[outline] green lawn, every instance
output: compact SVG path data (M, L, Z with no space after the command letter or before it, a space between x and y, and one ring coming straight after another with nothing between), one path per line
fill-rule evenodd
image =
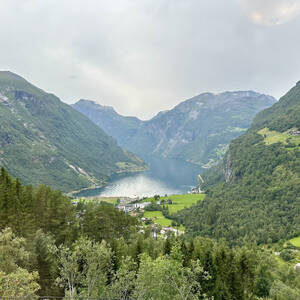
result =
M92 201L105 202L109 203L114 205L117 204L118 197L100 197L96 196L94 197L90 197L82 198L80 199L86 202Z
M184 194L182 195L172 195L165 197L161 197L160 196L159 201L171 199L173 203L171 204L165 204L169 209L170 214L173 214L185 208L187 208L191 206L200 200L202 201L206 195L202 194ZM164 217L161 211L145 211L144 216L145 217L151 219L156 223L162 226L166 226L167 227L171 226L172 220L169 219ZM156 202L156 200L152 197L153 198L148 198L142 201L147 202ZM181 225L182 226L178 229L184 231L184 227Z
M162 226L166 226L167 227L171 226L172 220L168 219L164 217L161 211L147 211L144 213L144 217L151 219L156 223Z
M159 199L160 201L165 200L171 199L173 203L173 204L166 205L169 209L170 214L176 213L178 211L191 206L200 200L202 201L206 195L202 194L184 194L182 195L172 195L165 197L160 197ZM149 198L144 200L145 202L154 201L155 201L154 198Z
M271 131L267 128L264 128L257 132L264 137L264 141L266 145L270 145L276 143L288 144L288 141L296 145L296 146L300 146L300 136L293 136L291 135L287 132L282 133L275 131Z
M297 237L290 240L289 241L291 244L297 247L300 247L300 236Z

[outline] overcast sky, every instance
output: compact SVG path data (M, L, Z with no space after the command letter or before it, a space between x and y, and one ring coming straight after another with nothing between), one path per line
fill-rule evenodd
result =
M44 90L54 93L64 102L73 103L81 98L94 100L100 104L113 106L121 114L138 116L143 119L150 118L161 110L170 109L181 101L206 91L217 92L229 90L254 90L272 95L279 98L300 79L300 0L103 0L0 0L0 69L17 73Z

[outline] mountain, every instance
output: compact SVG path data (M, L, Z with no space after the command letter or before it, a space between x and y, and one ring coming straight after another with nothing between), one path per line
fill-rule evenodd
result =
M227 92L219 94L205 93L185 101L176 106L171 110L158 113L155 117L147 121L142 121L133 117L124 117L115 112L113 108L100 105L92 101L85 100L81 100L74 104L73 107L87 116L106 132L117 140L120 145L126 149L143 156L146 155L154 155L169 158L174 158L190 162L205 167L209 167L222 157L226 151L230 141L245 132L250 125L255 115L260 111L274 104L277 101L272 97L261 94L251 91L241 91L237 92Z
M45 92L31 84L21 77L13 73L1 71L0 77L0 166L4 166L13 176L18 177L26 184L30 183L37 184L44 183L65 191L75 190L92 186L102 186L111 175L116 173L145 170L146 166L139 157L119 147L116 141L105 133L86 117L61 101L56 96Z
M225 238L233 244L254 241L261 243L275 242L300 234L300 81L296 86L271 107L259 113L247 132L233 141L222 163L216 167L203 174L204 182L202 188L207 191L207 196L204 201L178 215L179 222L186 224L188 234L207 236L217 238Z
M127 148L130 139L133 138L140 126L143 126L144 122L135 117L127 117L119 115L112 106L103 106L92 101L88 100L81 99L76 103L71 106L75 109L81 113L85 115L101 128L109 135L115 138L121 146Z

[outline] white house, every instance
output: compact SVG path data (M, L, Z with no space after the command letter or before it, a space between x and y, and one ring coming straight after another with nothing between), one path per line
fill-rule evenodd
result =
M150 205L152 203L150 202L145 202L141 203L136 203L134 204L134 208L136 209L140 208L138 209L144 209L145 207Z
M300 263L298 263L294 266L294 270L300 270Z

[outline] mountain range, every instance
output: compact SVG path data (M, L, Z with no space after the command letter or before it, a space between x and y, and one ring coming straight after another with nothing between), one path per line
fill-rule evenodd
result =
M270 106L276 102L275 98L251 91L239 91L235 92L226 92L218 94L204 93L182 102L170 110L160 112L150 120L143 121L135 117L126 117L119 114L111 107L100 105L93 101L83 99L71 106L88 117L108 134L115 138L122 147L143 157L151 155L167 158L173 158L190 162L208 168L215 164L224 155L231 140L245 132L258 112Z
M94 186L103 186L110 176L117 173L142 171L147 168L146 164L137 156L119 147L116 141L82 114L63 102L53 94L47 93L31 84L21 77L11 72L1 71L0 77L0 166L4 166L12 176L20 178L25 184L47 184L66 192Z
M217 238L225 238L233 244L255 241L260 244L275 242L299 235L300 231L300 81L290 91L271 107L259 113L246 133L236 139L230 144L229 149L221 163L203 174L204 183L201 188L206 191L207 195L204 201L198 202L196 206L181 212L178 217L179 221L186 226L188 234L206 236Z

